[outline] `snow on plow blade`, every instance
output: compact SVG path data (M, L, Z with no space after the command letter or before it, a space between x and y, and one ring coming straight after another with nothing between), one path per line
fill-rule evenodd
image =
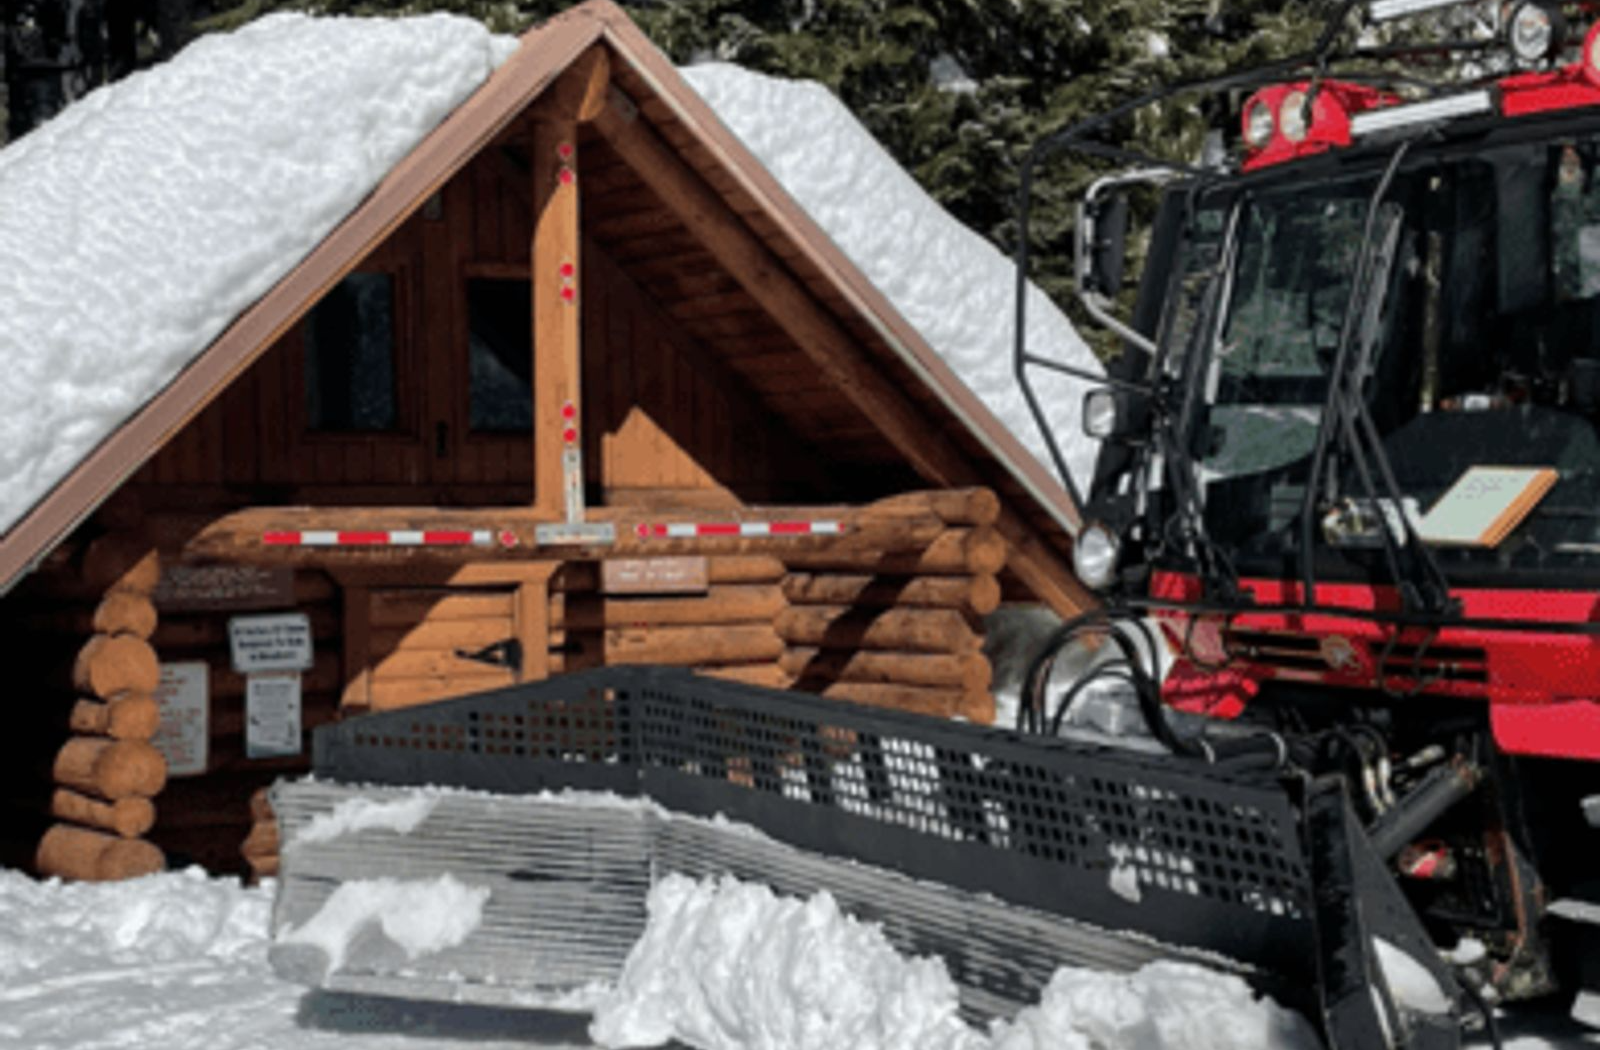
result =
M1334 1048L1458 1046L1454 1015L1417 1016L1395 1007L1376 959L1379 940L1416 959L1447 994L1455 986L1355 823L1337 780L1291 790L1271 776L1222 773L1199 762L1096 748L706 679L685 672L620 667L342 722L317 731L313 779L277 785L274 795L284 842L272 963L284 977L333 990L506 1005L586 1007L595 988L615 979L645 920L644 899L657 876L731 874L801 897L826 888L847 912L878 922L903 953L943 957L973 1018L1009 1015L1032 1002L1059 965L1128 971L1156 958L1187 958L1232 970L1318 1021Z

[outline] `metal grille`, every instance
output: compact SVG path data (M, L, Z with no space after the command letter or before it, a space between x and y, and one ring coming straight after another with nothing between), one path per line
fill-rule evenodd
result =
M443 783L512 793L554 788L597 788L647 797L677 813L744 820L789 846L880 868L1079 922L1142 930L1166 944L1214 952L1293 982L1312 980L1310 894L1297 817L1284 788L1274 780L1231 778L1198 763L1129 753L722 682L683 672L630 667L585 673L339 724L318 730L315 771L329 780L399 784Z

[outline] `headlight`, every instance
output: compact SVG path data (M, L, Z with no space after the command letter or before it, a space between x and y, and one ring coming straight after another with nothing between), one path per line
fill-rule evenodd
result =
M1076 574L1086 585L1097 590L1107 587L1113 581L1118 565L1120 545L1115 535L1103 525L1095 523L1087 526L1079 533L1073 549L1073 561Z
M1087 437L1099 440L1111 438L1119 433L1119 399L1115 391L1105 388L1098 388L1090 391L1084 396L1082 414L1082 428Z
M1525 0L1513 10L1507 24L1507 37L1512 53L1519 62L1529 66L1553 56L1560 47L1565 32L1561 13L1534 0Z
M1264 148L1270 141L1274 131L1274 118L1270 107L1264 101L1256 100L1248 104L1245 115L1244 128L1246 142L1251 148L1258 149Z
M1280 131L1289 141L1297 143L1302 141L1306 138L1308 127L1306 110L1307 94L1303 91L1295 90L1285 96L1279 107L1277 120Z

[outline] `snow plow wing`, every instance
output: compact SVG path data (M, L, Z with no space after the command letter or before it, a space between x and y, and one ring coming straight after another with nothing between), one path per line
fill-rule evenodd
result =
M826 888L847 912L878 922L900 951L944 958L972 1018L1010 1014L1031 1003L1059 965L1128 971L1156 958L1186 958L1233 971L1314 1019L1337 1050L1391 1046L1428 1050L1458 1046L1457 1017L1408 1011L1389 993L1378 950L1407 954L1453 1003L1457 987L1352 816L1339 780L1287 784L1270 775L1225 774L1201 762L1087 746L723 682L677 671L627 667L590 672L326 726L316 734L313 779L279 784L273 793L284 839L272 961L281 976L330 990L496 1004L587 1008L587 994L615 978L645 921L645 895L660 874L733 874L802 897ZM418 933L363 919L362 907L403 885L432 887L476 908L465 928Z

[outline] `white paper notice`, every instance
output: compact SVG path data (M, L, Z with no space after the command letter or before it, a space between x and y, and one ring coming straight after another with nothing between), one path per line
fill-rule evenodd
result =
M251 759L298 755L302 750L301 679L297 672L252 673L247 679L246 712L246 757Z
M161 679L155 694L160 710L160 725L152 743L166 758L169 776L189 776L205 774L208 758L208 666L205 662L165 663L161 667Z
M301 671L312 667L313 648L309 616L304 613L283 613L267 615L232 617L229 621L231 653L235 671L246 674L263 671Z

